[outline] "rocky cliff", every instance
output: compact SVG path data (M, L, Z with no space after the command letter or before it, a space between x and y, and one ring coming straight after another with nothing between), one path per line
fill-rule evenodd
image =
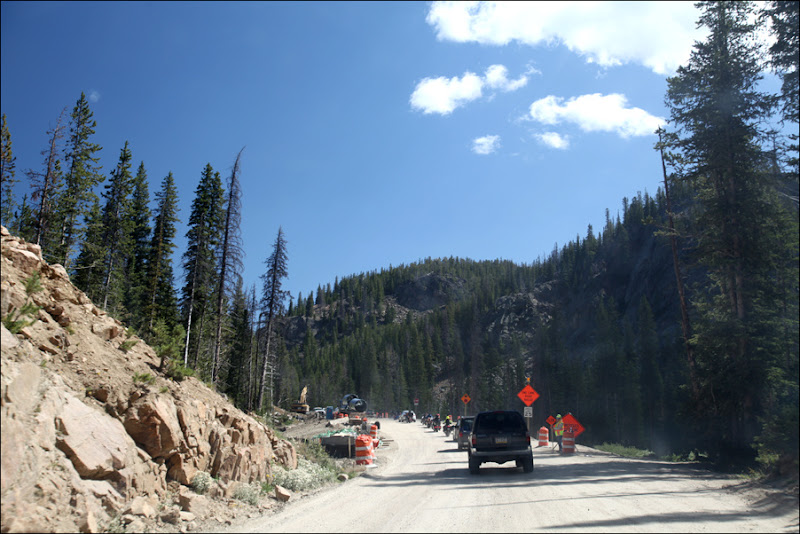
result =
M11 331L2 325L2 356L0 406L2 433L1 531L100 531L121 516L148 518L165 509L176 517L181 510L169 510L178 501L185 512L191 508L192 495L188 488L197 472L206 472L216 479L221 492L229 492L238 484L267 480L275 463L293 469L298 461L294 448L257 419L242 412L192 376L175 383L158 372L159 359L154 350L97 307L71 283L64 267L44 262L39 247L12 236L0 226L1 254L0 309L4 318L22 320ZM32 291L29 284L37 272L42 289ZM29 314L24 313L26 303L36 305ZM195 499L195 512L202 514L202 508Z

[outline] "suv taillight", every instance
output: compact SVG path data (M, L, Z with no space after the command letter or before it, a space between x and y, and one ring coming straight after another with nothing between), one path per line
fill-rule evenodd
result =
M527 431L526 433L526 440L528 445L530 445L530 435Z
M473 447L476 446L476 437L474 433L471 438L471 442Z

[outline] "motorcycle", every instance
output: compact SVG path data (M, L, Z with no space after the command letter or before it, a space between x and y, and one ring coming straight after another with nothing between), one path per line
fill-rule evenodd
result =
M445 436L449 436L451 434L450 433L455 426L456 425L451 424L447 423L449 424L445 424L444 427L443 426Z
M441 426L441 422L434 420L433 425L433 430L434 432L438 432L442 428Z

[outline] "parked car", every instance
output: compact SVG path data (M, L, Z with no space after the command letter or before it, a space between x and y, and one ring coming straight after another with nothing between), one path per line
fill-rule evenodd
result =
M469 438L475 417L473 415L468 417L463 417L458 420L453 435L453 440L457 442L459 451L468 449L469 443Z
M321 407L313 407L313 412L318 419L324 419L325 417L325 410Z
M529 473L533 471L533 459L529 433L523 417L519 412L511 410L484 411L476 415L473 425L468 447L468 457L470 474L478 474L481 463L492 462L502 464L513 460L517 467L522 467L524 472Z

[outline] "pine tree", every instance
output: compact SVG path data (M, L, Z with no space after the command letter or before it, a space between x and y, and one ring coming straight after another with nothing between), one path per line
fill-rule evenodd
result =
M68 269L73 251L79 238L79 224L96 198L94 188L105 180L100 173L101 167L97 165L100 157L96 154L103 148L89 140L95 132L96 124L84 93L82 93L72 112L69 138L65 153L65 160L68 166L65 178L65 191L60 204L61 224L58 248L54 253L56 260Z
M257 301L257 292L255 284L253 284L248 294L247 311L250 322L249 327L250 339L248 346L248 355L247 362L248 376L245 403L244 405L248 411L252 410L258 382L258 378L257 374L258 368L257 364L259 351L258 340L258 333L260 326L260 320Z
M13 217L15 204L13 194L14 184L18 182L15 178L16 158L13 154L11 136L8 128L6 115L2 113L2 123L0 133L0 223L8 228L10 227Z
M781 334L775 330L776 321L769 310L775 308L774 269L784 251L775 229L787 223L778 208L765 171L766 158L758 142L763 138L758 125L770 118L776 100L756 90L762 70L758 51L752 40L755 28L751 22L753 7L751 2L702 2L700 23L711 31L707 40L697 43L688 64L678 69L676 76L668 79L667 105L679 138L671 144L681 157L680 176L691 184L696 198L695 225L698 230L695 255L709 273L709 285L694 295L693 303L699 313L694 335L700 392L695 404L697 415L712 423L703 426L709 440L718 444L714 449L746 451L758 431L758 419L763 414L771 340Z
M102 297L104 310L117 312L122 303L122 296L125 284L124 275L125 260L129 257L132 245L131 240L132 222L129 216L130 212L132 185L132 177L130 172L132 155L126 141L120 153L120 157L117 165L113 171L103 193L103 197L105 201L102 214L104 228L102 242L105 250L103 292Z
M142 315L146 303L145 296L146 292L145 273L146 262L149 254L151 227L150 228L149 189L147 175L144 163L142 161L133 180L133 190L131 210L131 219L132 225L131 232L132 250L126 269L128 283L125 292L125 307L133 316L130 321L137 328L141 327L144 319Z
M800 46L800 4L792 0L774 0L770 2L762 15L770 18L775 36L775 43L770 47L771 64L782 79L781 97L781 110L784 121L798 124L800 111L800 98L799 94L800 76L798 76L798 64L800 60L800 54L798 50ZM792 144L789 148L792 154L787 162L795 174L795 183L797 179L798 165L798 135L795 127L795 132L789 135Z
M279 227L278 233L274 243L272 252L265 262L268 271L260 277L264 280L261 302L261 306L266 318L265 347L258 398L256 404L258 410L262 410L267 383L267 376L269 369L275 364L271 359L270 348L275 320L284 313L284 303L288 293L281 289L283 279L288 276L288 266L287 243L283 234L282 227ZM270 391L269 406L273 404L273 384L269 383Z
M219 173L214 171L210 164L206 164L195 194L188 223L189 228L186 234L187 247L183 257L184 283L181 294L182 304L182 315L186 332L186 339L184 349L184 365L188 366L191 353L196 364L202 328L195 328L196 318L205 318L213 289L213 283L216 276L216 250L219 244L220 231L224 223L224 193Z
M162 182L160 190L155 196L157 204L152 236L149 247L146 270L146 302L144 308L148 330L152 330L157 320L162 320L171 329L178 323L177 300L173 284L172 253L175 248L174 239L176 235L176 229L175 225L179 220L177 216L178 208L178 199L173 175L170 171Z
M79 252L73 271L72 282L80 289L93 301L97 302L102 295L104 254L103 235L103 219L99 199L95 197L85 219L85 237L81 244Z
M236 282L241 275L243 250L242 250L240 225L241 221L241 192L239 179L240 169L240 160L243 149L237 154L228 183L227 205L219 256L219 276L216 295L217 299L215 314L216 324L214 349L211 374L212 383L216 383L218 371L221 364L220 358L222 347L222 336L224 304L227 296L232 289L232 285Z
M222 390L232 398L237 406L241 407L246 404L247 392L247 385L249 381L249 375L250 329L251 318L250 317L247 296L244 291L241 277L234 288L230 314L231 318L231 329L226 344L230 346L230 357L228 371L225 375Z
M58 155L60 147L59 143L62 138L65 127L63 123L66 112L66 107L58 117L56 125L47 132L48 138L48 146L40 152L44 157L43 171L35 171L31 169L26 172L33 190L31 199L38 202L38 208L36 212L36 226L35 243L44 247L50 243L50 234L54 223L56 207L55 208L56 199L60 191L62 179L61 167Z
M19 206L19 210L16 212L13 220L14 224L10 230L27 241L32 241L35 235L36 229L36 219L35 214L31 206L26 192L23 197Z

